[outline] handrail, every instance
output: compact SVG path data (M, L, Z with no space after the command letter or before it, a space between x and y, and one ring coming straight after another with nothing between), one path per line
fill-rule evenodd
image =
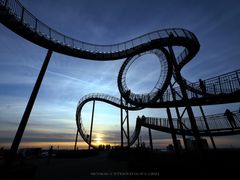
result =
M127 104L123 98L123 104L121 104L120 99L116 97L105 94L96 93L92 93L82 97L79 101L78 106L76 114L76 120L79 131L83 139L88 143L89 141L86 135L87 134L82 124L81 113L82 107L88 102L93 100L102 101L110 104L117 107L130 110L139 110L149 106L145 104L141 106L136 106L132 104L124 105ZM230 130L229 124L224 114L217 114L213 115L205 116L209 124L211 131L219 131L220 133L226 130ZM164 127L169 129L170 127L169 123L167 118L163 118L147 117L146 119L149 121L148 124ZM135 129L130 139L131 145L134 143L137 137L136 137L140 132L141 126L147 125L143 121L139 122L137 120ZM206 84L208 87L208 82L212 82L212 80L217 79L228 79L233 77L233 74L239 74L240 70L235 71L231 72L205 80L207 82ZM197 126L202 134L203 135L207 134L206 130L207 130L202 117L196 117ZM172 101L170 92L169 90L164 93L163 101L156 101L160 105L165 103L168 101ZM191 128L190 123L188 118L182 118L183 123L186 131L191 135ZM236 111L232 112L237 115L236 116L237 127L240 128L240 113ZM177 130L180 126L179 119L173 117L173 123ZM238 83L238 85L234 86L236 91L240 90L239 78L234 78L234 81L230 81L233 82ZM221 93L234 93L231 88L231 91L228 90ZM198 99L201 96L191 96ZM214 96L219 94L211 94ZM225 86L229 88L231 86ZM236 75L236 77L240 77L238 76ZM192 83L195 84L199 83ZM221 86L221 80L220 83Z
M37 18L31 13L17 0L0 0L0 22L16 33L34 43L53 51L72 56L95 60L115 60L125 58L132 58L136 55L143 54L149 51L160 49L167 60L170 61L171 58L167 57L169 55L168 51L165 51L165 47L174 46L182 46L184 49L177 58L178 68L180 69L194 57L198 51L200 47L199 43L195 35L191 32L185 29L177 28L166 29L154 31L140 36L127 41L110 45L103 45L84 42L63 34L51 28ZM173 101L171 93L167 88L167 83L171 77L171 71L166 63L162 66L164 70L161 75L165 81L163 82L159 80L156 85L154 90L149 94L142 95L140 94L130 94L132 101L139 101L139 103L122 106L119 99L108 95L98 94L93 94L85 96L79 101L76 117L78 128L84 140L88 143L89 141L83 126L81 116L79 116L82 108L85 103L94 99L108 103L115 106L131 110L138 110L149 106L153 103L160 105L167 102ZM187 83L186 86L188 93L190 99L208 96L212 96L235 93L240 91L240 70L229 73L213 78L208 79L204 81L206 92L201 89L199 82L195 83ZM118 74L122 79L123 84L121 93L127 91L127 87L124 80L126 71L123 71ZM180 90L177 86L174 90L178 96L182 96Z
M97 101L101 101L112 105L116 107L117 107L130 110L138 110L142 109L141 107L137 107L129 104L128 105L124 105L126 104L123 99L123 104L122 104L120 99L106 94L95 93L91 93L91 94L86 95L79 100L76 112L76 121L78 129L79 132L84 141L89 144L89 139L87 135L87 133L82 123L82 121L81 112L84 105L88 102L93 100ZM131 142L134 143L139 133L140 133L139 128L140 127L136 127L135 131L133 133ZM95 148L95 147L92 143L91 146ZM138 126L138 123L135 125Z
M191 83L190 82L187 84L188 94L189 99L197 98L206 96L207 97L215 96L218 95L229 94L234 93L240 91L240 69L211 78L202 81L204 82L206 89L206 94L204 95L200 87L199 82ZM163 102L171 101L173 100L171 91L169 88L164 94L162 98ZM180 88L175 86L174 90L177 95L180 95L182 94ZM181 98L177 96L180 101ZM156 102L159 103L161 102Z
M228 119L227 116L224 115L224 113L217 114L205 116L207 122L210 129L207 128L205 124L204 119L202 116L196 117L196 121L199 131L207 133L209 131L219 131L219 133L224 132L227 130L229 130L231 131L235 129L240 129L240 112L238 111L232 111L235 122L235 127L231 125L231 124ZM168 118L148 117L143 117L145 118L140 118L140 121L142 126L151 125L158 127L170 128ZM182 129L186 131L187 131L192 128L191 127L190 122L188 118L182 118L181 120L188 129ZM179 119L175 118L171 119L173 120L174 128L177 130L181 130L180 128Z
M20 35L37 44L49 49L50 46L54 51L69 55L80 57L97 60L110 60L119 59L137 54L139 51L144 52L151 45L153 49L156 43L160 47L167 46L168 44L185 46L185 48L181 54L177 58L178 63L181 67L192 59L190 58L195 55L199 48L199 44L197 39L193 33L187 30L179 28L175 28L159 30L154 31L140 36L127 41L110 45L105 45L89 43L82 41L76 39L63 34L51 28L47 25L37 18L30 12L17 0L0 0L0 7L6 11L12 17L22 26L27 30L33 32L35 35L30 37L29 33L27 33L14 29L17 23L4 19L0 19L6 26L13 30ZM39 37L45 42L40 42ZM178 41L173 41L172 39L176 39ZM37 39L36 34L39 38ZM193 49L195 51L192 53Z
M157 49L155 49L137 55L129 58L124 62L118 74L118 85L119 91L124 99L131 104L137 105L138 103L142 106L146 106L144 105L151 103L149 102L154 102L162 96L164 92L167 88L171 78L172 74L172 68L170 60L165 56L164 52L161 51ZM141 94L137 94L133 92L127 87L126 80L126 75L129 68L135 60L141 56L150 53L152 53L156 55L160 63L161 68L161 72L157 82L153 88L149 93Z

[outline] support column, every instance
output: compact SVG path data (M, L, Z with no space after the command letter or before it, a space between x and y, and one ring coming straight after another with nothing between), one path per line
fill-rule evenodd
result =
M8 3L9 0L6 0L4 6L6 7Z
M123 107L122 109L123 105L122 99L123 100L121 95L121 99L120 97L121 101L121 103L120 116L121 120L120 118L121 124L120 123L121 126L121 148L123 148Z
M194 115L191 107L189 103L188 102L188 97L186 89L186 83L183 79L181 75L181 73L178 65L176 60L174 52L171 46L168 47L171 57L172 57L172 61L176 78L176 80L178 83L180 87L182 95L183 96L182 99L185 103L186 108L189 118L190 122L194 137L195 137L197 144L197 148L199 151L203 151L202 143L201 142L201 138L199 132Z
M207 120L205 114L201 105L199 106L200 108L200 110L202 114L204 121L206 127L209 134L209 136L213 146L213 149L216 150L216 146L212 135L210 131L209 124L208 126Z
M175 107L176 112L178 120L180 121L180 127L182 131L183 129L182 120L178 107ZM184 133L183 132L182 136L186 152L188 152L188 150L187 141ZM176 96L175 95L173 86L171 82L170 83L170 87L172 95L174 101L176 101Z
M151 130L152 129L148 128L149 134L149 136L150 148L153 153L153 148L152 137Z
M129 114L128 110L126 110L126 114L127 128L127 140L128 148L130 148L130 141L129 128Z
M39 90L44 76L50 60L52 54L52 50L48 50L48 51L41 69L36 82L34 86L33 90L27 105L24 113L22 117L22 119L20 123L14 139L11 148L11 154L16 154L20 143L26 126L31 112L33 106Z
M129 137L130 139L129 132L129 114L128 110L123 108L125 106L127 106L127 104L123 104L123 98L121 95L121 146L123 149L124 143L124 134L127 140L127 146L129 149L130 145L130 141ZM127 133L124 128L124 124L125 122L127 123L126 127L127 129ZM124 114L123 112L125 110L126 115L124 118Z
M138 135L137 144L137 148L141 147L140 146L140 142L139 137Z
M174 131L174 127L172 118L170 109L168 107L167 110L168 119L170 127L170 128L172 132L171 133L174 146L175 151L178 156L180 153L178 144L177 139L177 137Z
M95 100L93 101L92 114L91 122L90 131L89 144L89 148L88 148L90 151L91 145L92 136L93 122L94 117L95 105Z
M78 128L77 131L75 141L74 151L78 150L77 149L77 145L78 137Z
M140 148L142 148L142 140L141 136L139 136Z

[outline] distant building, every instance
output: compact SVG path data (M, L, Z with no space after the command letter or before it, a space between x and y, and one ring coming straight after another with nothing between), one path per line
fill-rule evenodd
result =
M39 157L41 156L42 148L23 148L18 150L18 154L20 154L25 158L34 158Z
M111 145L109 144L107 145L106 146L106 150L110 150L111 149Z
M181 141L179 140L177 140L178 148L180 152L183 150L181 143Z
M99 146L99 150L105 150L105 145L101 144Z
M166 147L167 151L173 152L174 150L174 148L172 144L170 144Z
M196 151L197 147L197 143L195 139L186 139L189 152L190 151ZM208 150L209 148L208 143L206 139L201 139L201 143L203 147L204 150Z
M173 152L174 150L174 146L171 144L170 144L166 147L167 151L169 151ZM178 147L179 151L180 151L184 150L182 148L181 141L179 140L177 140Z

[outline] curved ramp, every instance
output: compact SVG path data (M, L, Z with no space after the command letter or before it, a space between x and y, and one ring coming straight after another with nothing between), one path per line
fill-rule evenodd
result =
M189 96L190 98L189 102L193 105L212 104L228 102L240 102L240 85L239 80L240 70L231 72L205 80L206 85L208 94L205 98L201 93L193 91L196 89L199 91L199 82L193 83L189 83L188 86L192 88L189 92ZM104 102L112 105L116 107L125 109L130 110L139 110L148 107L152 108L167 107L184 106L184 102L182 102L180 89L177 86L174 90L178 96L179 100L173 101L172 96L170 90L165 91L162 97L162 101L149 102L147 101L142 103L138 100L134 104L128 103L124 100L123 104L121 104L120 99L109 95L103 94L89 94L80 99L77 109L76 114L76 122L81 136L85 142L89 144L89 139L82 123L81 112L82 108L87 102L95 100ZM154 118L148 117L146 123L142 120L136 120L136 126L134 131L130 139L130 145L134 144L140 132L142 126L168 133L172 133L171 132L170 126L167 118ZM207 119L211 119L210 123L211 125L215 124L215 126L210 126L210 131L211 135L218 136L225 135L240 134L240 117L239 113L235 112L238 118L239 124L238 122L239 127L237 127L233 132L227 123L226 117L224 118L223 114L207 116ZM179 128L178 120L174 118L175 128L176 126L175 133L178 134L183 134L191 136L190 123L184 131ZM210 134L203 126L203 119L200 117L196 117L196 121L199 127L201 136L206 136ZM188 119L183 119L184 123L188 121ZM220 124L224 124L226 126L217 126ZM123 94L127 91L123 88ZM154 121L156 123L149 123ZM129 106L125 106L126 103Z
M94 93L96 94L89 94L81 98L78 104L78 106L76 112L76 121L78 129L79 132L84 141L88 144L90 144L90 141L89 136L83 125L82 120L81 112L84 105L88 102L95 100L95 101L99 101L107 103L119 108L121 108L129 110L138 110L142 109L141 107L131 106L132 105L127 106L123 105L127 103L123 102L123 104L121 104L121 100L118 98L105 94L100 94ZM136 124L135 130L131 137L130 144L132 145L136 140L140 132L141 127L140 126L140 122L137 121ZM95 146L91 144L91 146L95 148Z
M97 60L115 60L130 57L155 48L171 46L181 46L185 47L183 51L177 59L179 64L181 67L193 58L198 51L200 46L198 41L194 34L188 30L177 28L167 29L155 31L124 42L111 45L101 45L93 44L81 41L68 36L53 29L37 18L31 13L17 0L0 0L0 22L17 34L34 43L47 49L50 49L57 52L71 56L88 59ZM169 38L170 34L172 38Z
M209 128L209 131L207 128L203 117L196 117L196 120L199 131L202 137L203 136L209 136L210 134L213 136L222 136L240 134L240 113L239 111L233 111L234 117L235 124L231 124L227 118L223 113L221 114L215 114L206 116L206 120L208 124ZM168 133L172 133L169 122L167 118L150 117L146 117L139 120L141 125L142 126L156 130ZM183 129L180 128L180 122L177 118L173 118L174 130L176 134L180 135L184 134L189 136L193 136L193 131L192 133L190 123L188 118L183 118L182 121L183 125Z
M121 95L125 100L127 105L122 105L119 99L108 95L98 94L92 94L83 97L79 102L76 113L76 118L78 129L85 142L89 143L89 140L82 124L81 113L82 107L88 102L92 100L102 101L117 107L132 110L137 110L148 107L152 108L182 106L186 105L181 96L181 92L177 86L174 90L177 99L173 101L172 93L167 89L171 79L174 75L172 66L173 60L167 48L175 46L180 46L184 49L176 59L177 63L176 68L180 69L192 59L199 51L200 45L195 35L186 29L176 28L165 29L152 32L124 42L110 45L103 45L93 44L81 41L68 36L53 29L37 18L31 13L17 0L0 0L0 22L14 32L24 38L44 48L70 56L100 61L115 60L127 58L120 70L118 78L118 84ZM197 105L235 102L239 102L240 98L240 89L239 70L216 78L209 79L205 81L206 90L205 94L198 83L190 83L186 80L186 89L188 90L189 102L192 106ZM155 87L149 94L137 94L130 92L125 82L125 78L128 68L135 59L148 52L156 54L159 58L163 70ZM137 137L143 124L137 120L136 128L130 141L132 145ZM187 131L180 133L192 134Z

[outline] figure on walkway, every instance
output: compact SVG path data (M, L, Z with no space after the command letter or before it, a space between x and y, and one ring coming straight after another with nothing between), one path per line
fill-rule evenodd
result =
M227 108L224 114L224 116L226 116L232 128L236 128L237 127L236 122L234 118L235 114L233 113L228 109Z
M140 117L138 115L137 118L137 122L140 121Z
M126 92L126 96L129 97L131 93L131 90L127 90Z
M145 123L146 119L146 118L143 114L142 117L142 121L144 121Z
M206 86L203 80L201 79L199 79L199 86L203 94L204 97L206 94Z
M48 162L47 160L48 164L49 164L53 154L53 146L50 146L49 150L48 151Z

